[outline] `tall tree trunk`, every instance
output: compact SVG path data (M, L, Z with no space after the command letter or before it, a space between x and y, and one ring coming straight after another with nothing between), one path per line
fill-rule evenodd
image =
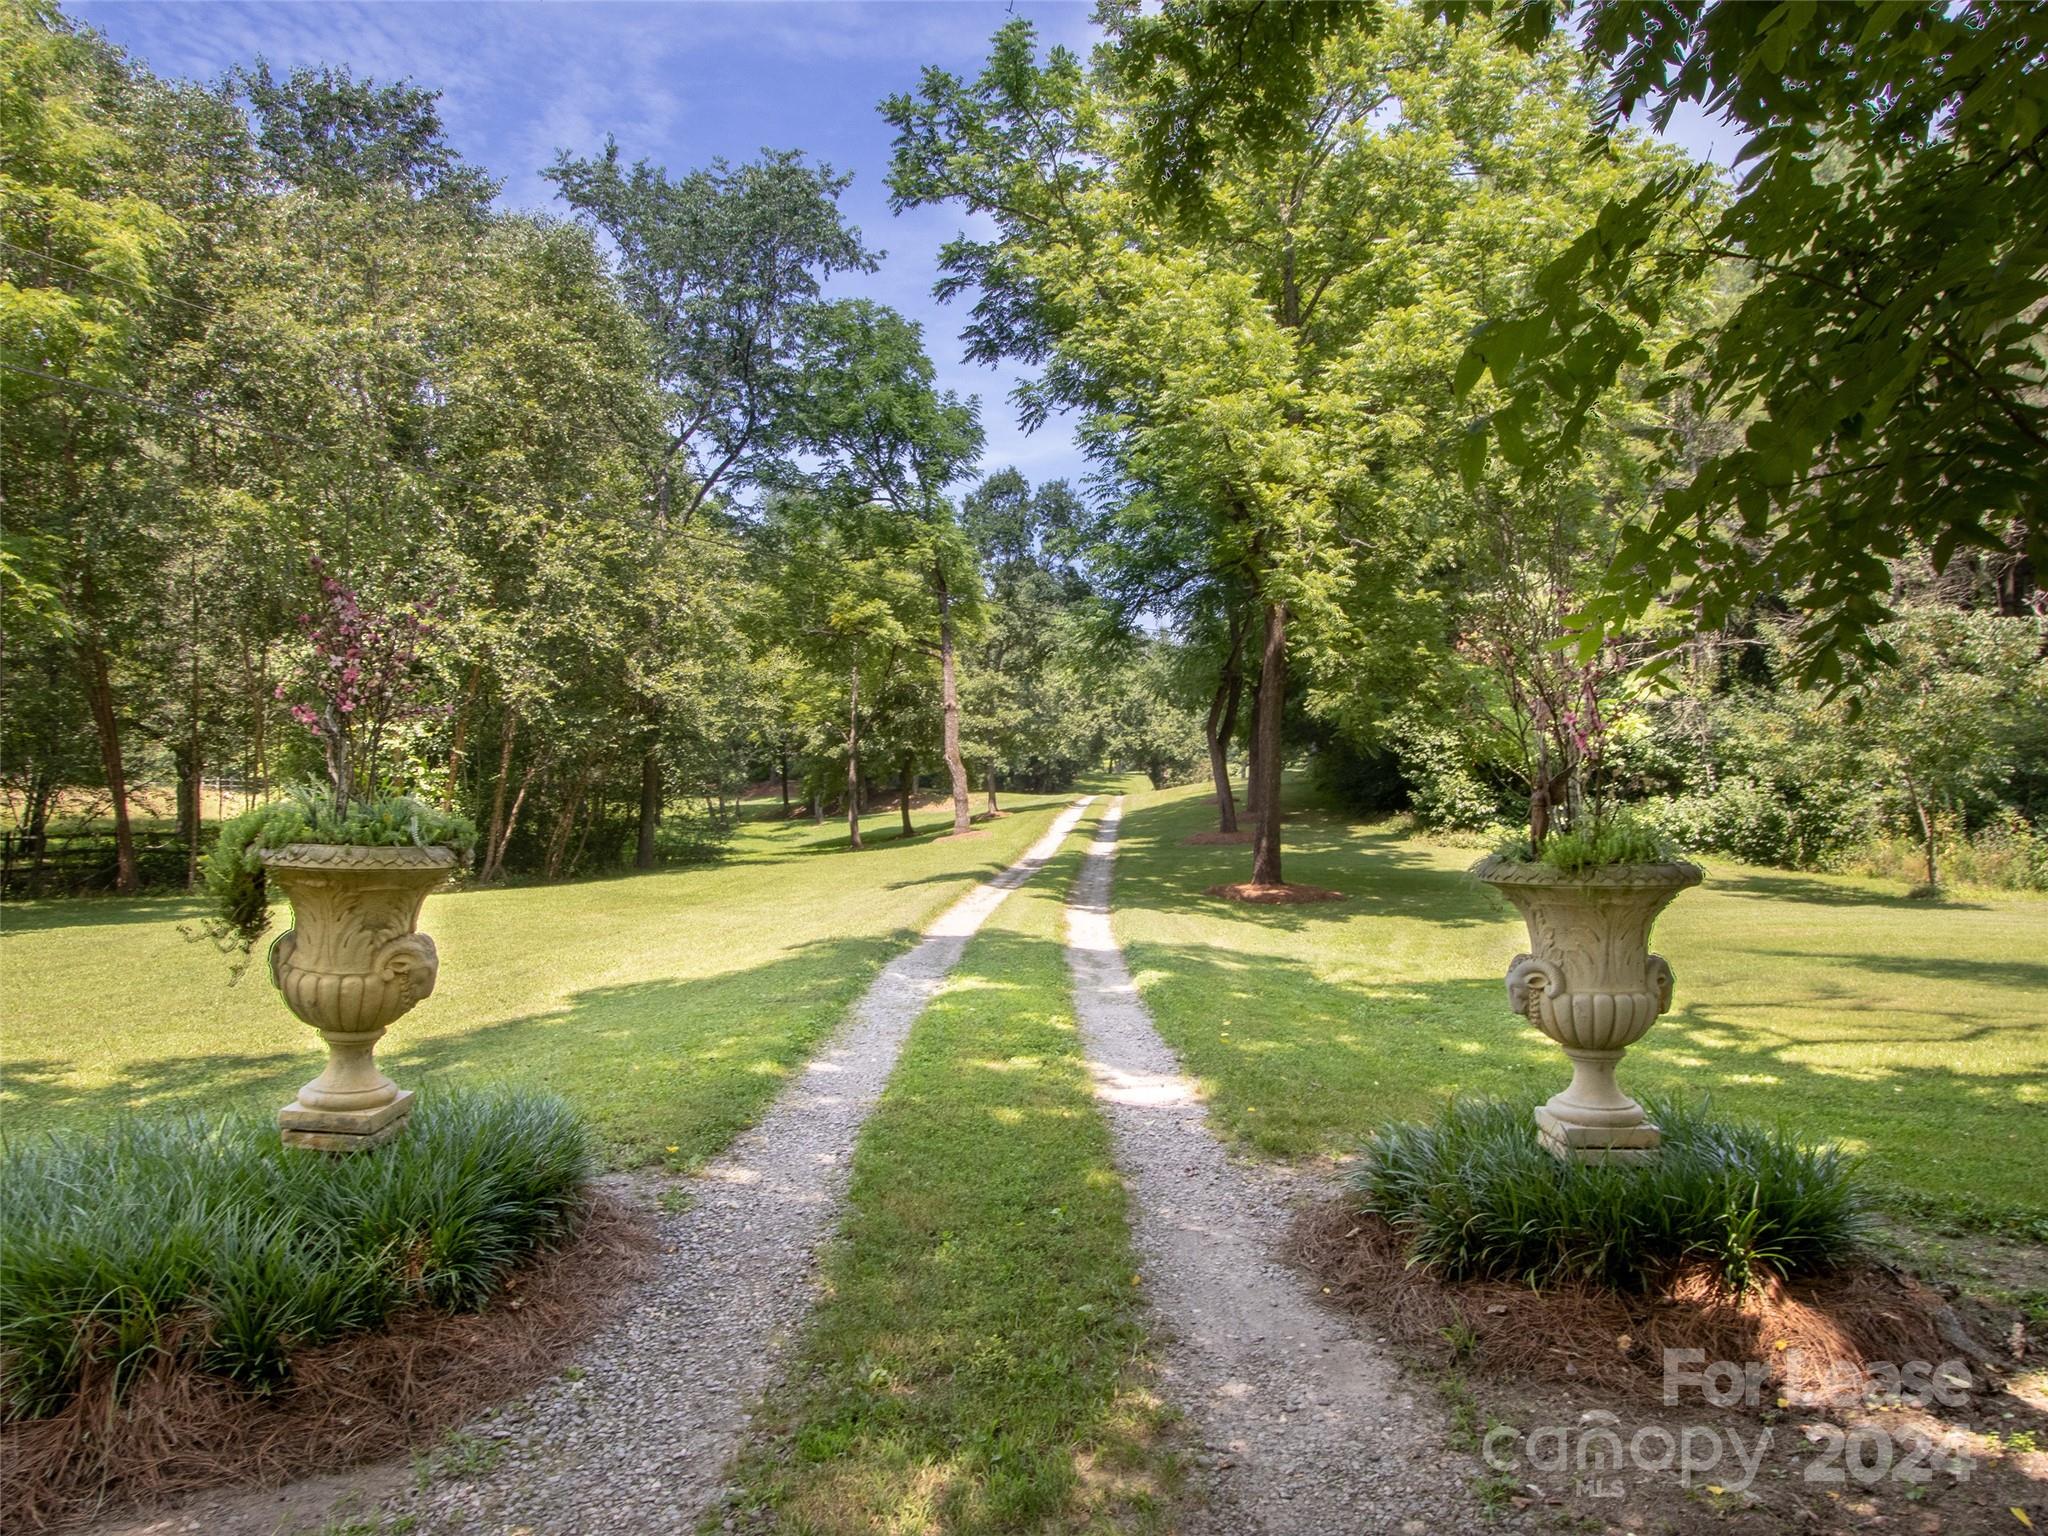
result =
M821 790L813 786L810 799L811 818L815 826L821 826L824 821L824 804Z
M579 767L550 834L544 861L544 877L551 881L560 878L569 842L592 773L588 759Z
M186 890L196 890L200 885L201 833L204 812L203 799L204 759L201 731L202 694L201 671L197 640L200 623L199 589L195 571L189 574L190 603L188 637L188 700L187 743L179 768L181 794L179 807L180 829L187 853Z
M985 779L986 795L986 810L988 815L992 817L1000 813L997 798L997 769L992 760L987 767Z
M789 772L789 755L786 749L779 753L779 768L782 808L785 821L791 818L792 812Z
M441 806L444 811L452 810L456 802L456 792L465 755L473 703L480 684L482 663L477 661L470 668L458 703L453 725Z
M198 880L200 834L203 817L203 775L196 733L171 751L177 779L176 792L177 834L187 853L186 890L196 889Z
M1932 809L1920 792L1919 788L1910 774L1903 774L1902 778L1922 830L1924 854L1925 885L1931 889L1939 887L1937 855L1937 827L1932 815Z
M489 877L494 860L494 854L504 830L511 764L518 723L517 713L508 706L501 725L501 750L494 789L492 811L484 843L484 858L478 874L480 879Z
M28 796L25 830L20 843L20 850L33 859L32 870L39 872L47 846L47 826L49 813L57 788L54 778L47 766L39 763L33 771Z
M530 786L541 766L538 760L528 765L522 775L519 787L507 812L501 835L492 853L489 865L482 878L494 879L502 874L505 858Z
M971 828L970 787L961 747L960 718L953 633L950 617L950 595L942 574L938 579L940 623L943 735L943 749L951 784L955 833L964 833Z
M850 670L850 684L847 741L847 809L850 848L858 850L862 847L860 825L861 803L859 763L859 669L857 661Z
M1242 685L1242 658L1243 630L1240 616L1233 612L1230 621L1231 644L1205 724L1212 775L1216 796L1219 833L1234 834L1239 830L1234 792L1229 776L1228 757L1229 747L1234 737Z
M914 784L913 761L907 753L902 760L900 768L900 805L902 836L907 839L914 835L911 806Z
M93 720L114 817L116 854L116 893L134 895L140 883L130 816L125 769L106 656L96 637L89 636L81 642L81 659L85 673L89 708Z
M1252 754L1260 790L1254 830L1253 884L1283 884L1281 840L1280 730L1285 692L1285 653L1287 613L1284 604L1269 601L1266 605L1259 685L1259 701Z
M251 784L245 787L244 804L248 803L252 795L267 790L266 728L273 701L268 678L269 644L266 640L258 655L252 726L251 759Z
M635 861L635 868L648 869L655 867L657 857L656 842L662 806L662 776L658 747L650 747L643 754L641 764L641 781Z

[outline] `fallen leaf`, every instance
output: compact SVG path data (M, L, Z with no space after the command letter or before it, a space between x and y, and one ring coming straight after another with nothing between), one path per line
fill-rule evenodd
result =
M2020 1506L2011 1506L2010 1511L2014 1518L2025 1527L2029 1529L2033 1528L2032 1521Z

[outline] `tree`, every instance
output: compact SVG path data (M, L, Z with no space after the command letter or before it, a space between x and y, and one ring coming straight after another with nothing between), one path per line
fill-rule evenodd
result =
M1105 628L1096 595L1065 552L1084 516L1080 501L1063 480L1032 487L1018 470L1007 468L990 474L961 500L961 524L975 550L986 586L985 625L963 684L963 754L982 766L988 812L997 812L999 780L1027 780L1040 789L1065 782L1099 757L1099 727L1086 702L1101 680L1087 664Z
M946 488L968 472L981 451L982 436L973 404L934 387L935 371L922 346L920 328L896 312L864 299L830 305L818 314L805 355L808 386L800 417L804 446L822 462L808 477L826 499L846 507L870 501L902 523L901 529L881 531L872 515L859 523L885 549L917 562L934 601L945 760L951 781L955 832L965 832L971 824L968 783L961 748L955 626L979 620L980 592L971 546L959 526Z
M157 608L161 575L177 542L176 519L164 517L165 467L131 451L151 418L148 393L167 342L190 324L180 293L183 253L200 241L230 189L166 164L166 149L219 130L219 106L200 90L170 90L128 68L112 49L37 0L0 6L0 155L9 189L0 217L0 403L9 425L0 438L0 518L4 518L10 624L29 621L30 635L10 627L10 641L32 640L48 661L64 652L83 692L113 816L118 890L131 893L139 880L129 807L130 760L123 732L127 682L148 683L126 666Z
M1588 171L1576 151L1588 121L1573 58L1559 49L1532 59L1402 13L1380 30L1338 31L1312 60L1313 96L1257 151L1218 144L1207 168L1208 214L1193 226L1160 209L1142 145L1160 81L1110 49L1092 72L1058 48L1040 65L1024 22L998 32L986 70L971 84L928 70L921 93L885 105L899 135L891 185L897 207L953 200L994 222L996 238L953 241L941 293L977 290L970 350L1044 365L1024 396L1028 418L1060 404L1082 413L1081 437L1121 493L1092 529L1091 561L1140 606L1177 603L1215 613L1232 592L1250 607L1247 666L1256 679L1251 761L1256 799L1253 882L1282 882L1279 780L1291 650L1320 672L1353 665L1379 638L1374 607L1409 590L1418 499L1395 493L1393 467L1412 460L1416 443L1441 441L1457 407L1442 387L1415 403L1386 391L1388 358L1440 357L1477 319L1453 279L1489 262L1508 271L1555 234L1543 221L1522 229L1513 206L1517 195L1590 204L1594 188L1641 176L1640 156Z
M280 80L260 58L254 67L229 71L228 84L247 102L263 167L285 186L311 189L325 196L351 197L366 186L398 185L416 197L440 199L481 217L501 186L474 166L465 165L447 142L438 111L439 93L414 87L409 80L381 86L370 80L356 80L345 66L297 67Z
M754 543L760 571L773 588L774 602L762 621L799 657L814 677L842 679L840 738L844 762L845 809L851 848L862 848L863 753L876 742L871 728L901 670L927 650L922 640L936 628L935 608L925 575L925 551L911 538L918 528L867 496L838 500L797 491L770 499ZM898 728L890 744L900 753L906 733Z
M654 341L654 373L669 402L669 431L654 490L662 515L685 526L713 495L758 478L787 442L806 381L797 360L824 308L820 284L834 273L873 270L876 260L842 219L836 202L850 180L793 152L773 153L736 169L723 160L674 180L644 159L625 170L617 141L592 160L563 154L547 173L574 213L617 245L624 292Z
M1726 207L1701 206L1701 173L1681 170L1616 190L1537 276L1522 313L1497 317L1473 337L1462 379L1490 370L1519 404L1569 402L1550 434L1519 433L1513 412L1492 418L1502 452L1535 473L1575 451L1580 413L1629 370L1653 367L1647 386L1745 425L1742 441L1691 463L1679 438L1665 439L1667 489L1653 516L1617 551L1586 642L1673 597L1711 629L1755 599L1786 595L1802 616L1802 677L1829 686L1885 655L1891 560L1924 549L1939 567L1973 549L2039 569L2048 558L2048 404L2038 315L2048 286L2048 171L2038 153L2043 12L2027 3L1753 6L1691 0L1446 0L1436 8L1531 48L1567 28L1610 74L1600 133L1607 144L1640 104L1662 125L1681 102L1698 102L1740 132L1742 175ZM1380 7L1263 7L1238 0L1187 0L1151 17L1130 6L1111 27L1148 77L1172 83L1143 141L1159 190L1186 218L1210 215L1202 173L1233 134L1248 153L1269 154L1312 103L1310 60L1333 32L1386 25ZM1732 261L1748 288L1687 347L1655 358L1648 344L1671 294Z
M1924 887L1930 895L1942 884L1938 848L1943 819L1964 822L1972 800L1989 794L2013 772L2017 747L2048 709L2048 666L2041 663L2041 626L1987 615L1924 609L1904 615L1881 638L1898 662L1867 680L1846 723L1848 731L1894 779L1911 812L1924 849Z
M821 310L820 286L832 273L872 270L876 261L841 217L836 201L850 179L792 153L771 153L736 170L722 160L675 180L643 159L625 170L617 143L592 160L562 154L548 174L578 217L610 238L619 253L619 274L627 299L652 339L654 376L667 402L667 438L653 466L652 493L661 530L686 529L713 497L760 480L788 443L804 380L796 358ZM651 732L644 750L637 864L651 866L661 799L658 733Z

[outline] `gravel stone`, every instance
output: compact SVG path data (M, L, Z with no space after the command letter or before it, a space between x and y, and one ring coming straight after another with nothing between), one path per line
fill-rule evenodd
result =
M1129 1189L1144 1292L1164 1341L1160 1367L1164 1393L1187 1417L1206 1454L1203 1507L1181 1530L1188 1536L1362 1536L1366 1533L1476 1530L1481 1515L1466 1490L1477 1464L1446 1446L1443 1418L1431 1396L1405 1381L1397 1363L1277 1257L1295 1205L1329 1190L1314 1174L1232 1160L1211 1132L1196 1087L1158 1033L1137 991L1111 928L1109 910L1122 798L1103 814L1067 907L1067 951L1080 1036Z
M984 921L1059 849L1093 797L1066 807L1018 862L965 895L934 922L917 945L884 968L837 1034L758 1122L700 1174L689 1209L660 1218L661 1266L638 1305L579 1352L580 1381L554 1380L470 1433L502 1435L503 1459L476 1477L447 1477L385 1506L415 1516L417 1531L562 1536L621 1536L688 1531L704 1511L732 1495L724 1479L751 1405L771 1383L782 1352L815 1300L817 1252L837 1222L857 1131L877 1101L911 1028Z

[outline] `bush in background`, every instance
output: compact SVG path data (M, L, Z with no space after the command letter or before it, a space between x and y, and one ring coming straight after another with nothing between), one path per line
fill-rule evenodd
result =
M1992 889L2048 891L2048 837L2017 814L2009 812L1974 833L1965 831L1952 819L1946 821L1941 843L1945 879L1955 883ZM1830 860L1830 867L1847 873L1917 882L1923 871L1924 849L1919 838L1890 834L1871 838Z
M1528 1106L1495 1101L1454 1102L1436 1122L1392 1125L1373 1137L1367 1166L1354 1181L1367 1209L1384 1217L1407 1241L1411 1260L1448 1280L1491 1279L1540 1286L1587 1282L1616 1290L1641 1291L1684 1264L1710 1264L1730 1290L1745 1290L1764 1273L1791 1276L1834 1267L1856 1252L1867 1219L1865 1202L1846 1155L1834 1147L1804 1148L1782 1132L1715 1119L1705 1107L1645 1101L1665 1137L1659 1159L1647 1165L1565 1163L1541 1146Z
M0 1396L8 1417L47 1416L87 1385L111 1375L116 1392L146 1368L174 1362L265 1390L286 1380L292 1351L380 1325L401 1309L475 1310L488 1303L513 1268L571 1234L588 1205L587 1185L597 1166L594 1138L564 1102L550 1096L508 1093L438 1096L417 1108L404 1135L385 1147L339 1159L281 1146L269 1118L123 1120L107 1128L8 1145L0 1156Z

